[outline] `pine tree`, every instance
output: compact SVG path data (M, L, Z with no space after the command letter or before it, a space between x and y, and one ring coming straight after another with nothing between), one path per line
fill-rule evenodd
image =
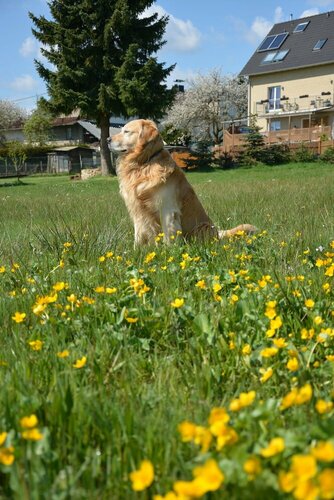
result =
M48 107L51 111L68 113L79 107L82 115L95 120L101 131L101 166L104 174L111 172L111 164L107 141L109 133L109 121L111 115L122 115L126 117L135 115L155 119L160 118L173 97L173 90L168 90L164 82L174 66L166 67L153 56L165 43L162 39L168 20L165 16L158 18L157 14L143 17L144 10L153 4L154 0L50 0L49 4L52 20L48 20L43 16L37 17L30 12L29 15L34 24L33 34L44 46L42 52L51 65L45 65L39 61L35 61L37 71L46 82L49 95Z

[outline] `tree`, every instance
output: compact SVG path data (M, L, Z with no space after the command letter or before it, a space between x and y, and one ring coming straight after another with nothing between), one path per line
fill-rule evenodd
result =
M2 131L11 128L16 128L21 126L27 118L27 112L15 104L9 101L5 100L0 100L0 143L5 141Z
M164 43L162 39L168 20L165 16L158 18L157 14L145 16L145 9L153 4L154 0L49 0L49 6L53 20L47 20L44 16L38 17L28 13L35 26L32 31L36 38L44 44L43 53L52 66L47 66L35 60L37 71L46 82L49 95L48 107L51 111L68 113L78 107L84 116L95 120L101 131L101 165L104 175L111 171L111 161L107 141L109 133L109 122L111 114L126 117L138 115L154 119L160 118L171 101L174 94L163 82L175 66L166 67L153 56Z
M23 129L24 134L28 141L32 143L36 143L41 146L45 144L50 138L50 130L52 126L53 117L47 109L46 111L43 106L39 105L35 111L31 115L26 122Z
M220 70L215 69L205 76L199 74L193 80L189 82L189 88L183 93L178 93L174 102L168 112L165 121L166 124L173 124L174 127L187 130L195 139L204 140L211 140L214 144L218 144L222 141L223 131L226 126L226 122L232 122L237 119L244 118L247 114L247 81L237 76L225 76L221 74Z
M24 149L24 145L21 142L17 141L11 141L7 143L7 154L13 165L16 173L18 182L19 182L20 173L22 169L27 158L27 156Z

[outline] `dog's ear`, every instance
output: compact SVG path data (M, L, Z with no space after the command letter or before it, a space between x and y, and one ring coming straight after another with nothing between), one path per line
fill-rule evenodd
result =
M159 137L159 132L157 127L153 121L149 120L143 120L142 123L142 127L139 135L139 139L142 143L146 144L150 143Z

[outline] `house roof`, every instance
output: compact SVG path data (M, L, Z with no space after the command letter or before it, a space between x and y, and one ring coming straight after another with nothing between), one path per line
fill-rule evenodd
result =
M241 71L239 75L258 75L312 66L334 63L334 11L312 16L308 16L301 19L291 20L275 24L269 32L267 36L288 33L282 44L275 50L259 50L263 42L262 42ZM289 51L282 60L277 62L263 63L263 60L268 53L280 51ZM293 33L298 24L309 22L303 31ZM326 39L326 42L320 50L313 50L317 42Z
M82 120L78 120L78 122L82 127L99 140L100 140L101 136L101 130L94 123L87 121ZM120 127L110 127L109 130L109 136L119 133L120 129Z

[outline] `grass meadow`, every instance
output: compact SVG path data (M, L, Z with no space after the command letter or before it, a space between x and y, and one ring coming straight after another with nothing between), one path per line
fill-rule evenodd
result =
M230 240L195 243L164 246L159 236L155 246L133 250L133 231L114 178L71 181L66 177L28 177L19 186L0 180L0 497L23 499L119 499L190 500L194 498L241 500L293 498L307 500L334 498L334 282L334 167L326 164L293 164L274 167L263 167L187 175L217 226L226 228L245 222L258 226L258 233L250 237L241 234Z

